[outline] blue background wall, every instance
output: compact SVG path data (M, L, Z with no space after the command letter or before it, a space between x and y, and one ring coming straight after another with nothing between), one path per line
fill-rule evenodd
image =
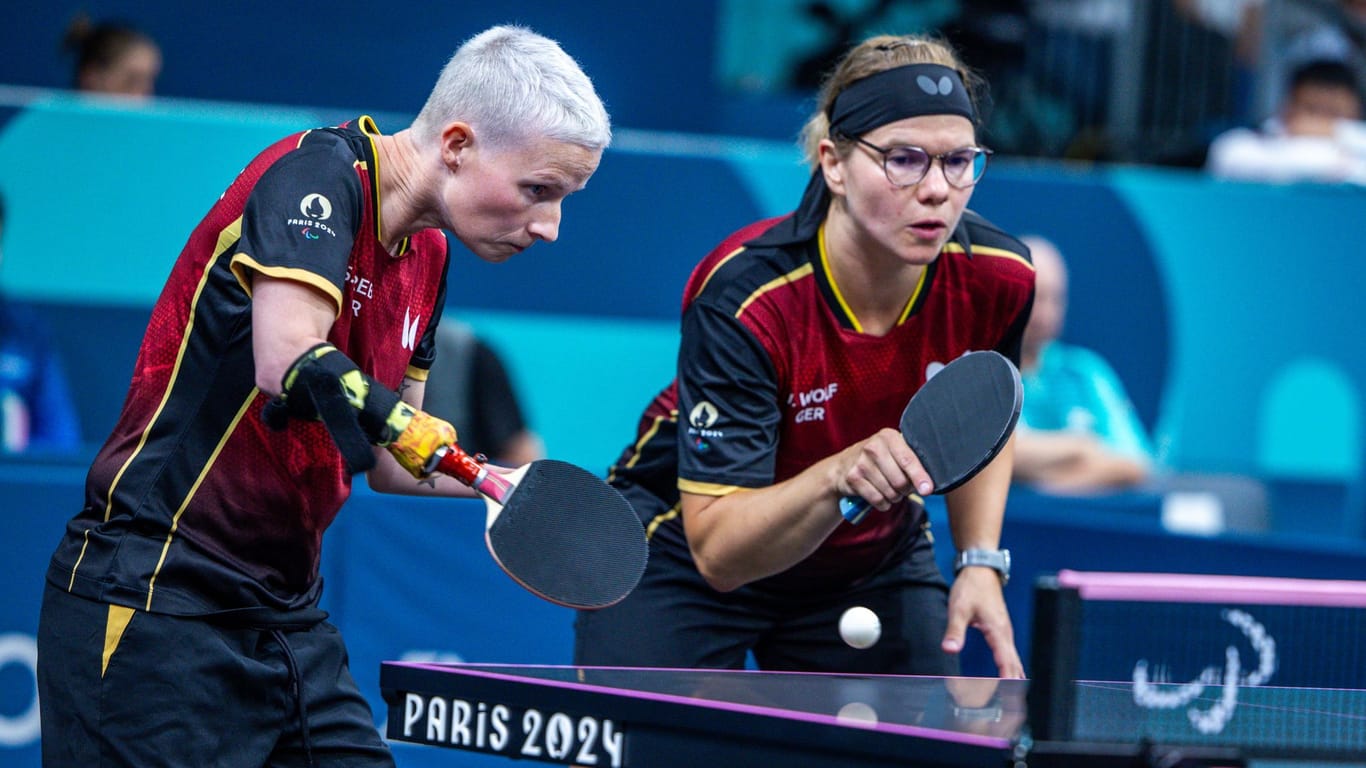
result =
M188 3L171 0L93 0L84 2L20 0L0 30L0 83L51 88L70 87L75 62L58 49L69 20L81 9L97 20L116 18L134 22L160 44L165 62L157 91L164 96L287 105L326 105L366 111L417 112L441 68L463 40L497 23L519 23L559 41L592 77L618 125L678 131L710 130L716 125L718 97L712 78L717 0L682 3L630 2L623 0L520 0L514 3L411 2L380 6L355 0L308 3L242 0L226 3Z

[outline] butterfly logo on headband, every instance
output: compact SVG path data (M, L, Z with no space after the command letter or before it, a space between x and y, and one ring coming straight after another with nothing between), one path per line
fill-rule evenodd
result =
M953 90L953 83L950 77L946 76L941 76L937 82L928 76L924 75L919 75L916 79L917 84L926 93L930 95L939 95L948 96Z

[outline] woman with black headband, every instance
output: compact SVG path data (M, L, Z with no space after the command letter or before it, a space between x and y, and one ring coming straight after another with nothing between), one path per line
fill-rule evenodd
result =
M749 652L763 669L954 675L968 625L983 632L1002 677L1023 676L1002 592L1009 562L998 541L1013 459L1013 442L978 476L946 496L954 545L967 555L950 591L936 564L923 498L934 487L896 428L901 410L933 370L972 350L995 349L1018 363L1021 337L1033 296L1033 270L1022 244L965 208L991 153L978 144L971 81L952 49L937 40L880 35L848 52L822 89L819 109L804 128L804 146L814 173L795 213L739 229L700 263L686 287L677 379L646 408L637 439L620 458L610 478L640 512L651 540L649 567L638 589L618 606L578 615L575 662L584 665L740 668ZM867 606L880 618L881 634L867 649L842 641L837 624L852 606ZM861 495L876 508L856 525L842 518L839 499Z

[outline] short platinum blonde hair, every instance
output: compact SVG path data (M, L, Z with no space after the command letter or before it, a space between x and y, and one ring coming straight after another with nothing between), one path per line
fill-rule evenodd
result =
M610 118L592 83L575 60L554 41L521 26L505 25L491 28L464 42L443 68L432 91L411 127L420 143L435 142L444 126L456 120L470 124L484 140L495 146L511 146L543 137L601 151L611 140Z

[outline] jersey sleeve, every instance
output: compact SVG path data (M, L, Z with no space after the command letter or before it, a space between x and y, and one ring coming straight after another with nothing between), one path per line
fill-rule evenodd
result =
M756 488L773 484L781 413L773 365L765 349L748 329L732 315L700 301L690 306L683 316L678 371L678 486L681 491L706 495L724 495L738 488Z
M354 157L341 145L327 139L304 145L280 158L264 173L250 193L243 214L240 239L231 262L240 280L245 270L311 285L331 297L339 314L352 248L363 215L362 186L354 167Z

